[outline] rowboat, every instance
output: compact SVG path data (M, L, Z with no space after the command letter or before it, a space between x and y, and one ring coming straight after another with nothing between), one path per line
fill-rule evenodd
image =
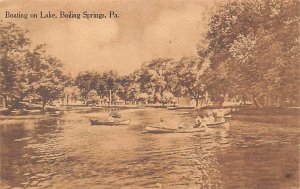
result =
M162 127L148 126L146 126L145 130L149 133L173 133L178 129L174 129Z
M63 114L63 112L61 111L56 111L52 112L49 112L49 116L53 117L57 117Z
M94 119L90 119L91 126L92 125L99 125L112 126L127 125L129 125L131 120L114 121L101 121Z
M148 126L146 126L145 130L149 133L189 133L200 132L204 132L205 130L205 128L201 127L203 128L197 128L181 129L174 129L162 127Z
M41 110L37 109L31 110L24 109L26 110L22 110L26 113L29 114L37 114L41 113Z

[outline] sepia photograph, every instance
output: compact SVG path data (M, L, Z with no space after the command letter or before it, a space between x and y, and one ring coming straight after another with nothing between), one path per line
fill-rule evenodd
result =
M152 188L175 189L300 189L300 0L83 0L0 0L0 189L137 189Z

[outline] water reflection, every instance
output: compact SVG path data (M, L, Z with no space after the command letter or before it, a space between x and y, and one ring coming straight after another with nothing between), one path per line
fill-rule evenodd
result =
M1 174L2 178L8 185L21 187L36 186L41 181L47 180L54 173L49 173L49 164L57 160L59 153L57 153L58 142L57 135L62 132L62 127L60 127L57 119L50 118L48 119L24 120L19 120L14 124L10 124L13 122L4 122L1 126Z
M180 122L184 122L188 125L192 125L194 119L190 111L174 111L155 109L142 109L140 110L128 110L122 111L122 116L132 120L131 126L113 127L90 126L88 118L104 116L107 112L96 111L83 113L69 112L57 118L43 117L35 119L25 119L13 122L5 120L0 123L1 139L1 178L3 187L12 187L85 188L172 188L253 188L263 186L269 183L270 188L283 188L287 186L297 186L298 171L296 168L299 161L297 154L299 143L299 131L293 129L283 130L281 126L270 129L270 125L239 121L232 121L228 127L209 129L202 133L166 134L161 135L149 134L142 134L145 126L158 124L162 115L169 127L176 127ZM280 180L283 173L285 179ZM268 155L264 152L268 150Z

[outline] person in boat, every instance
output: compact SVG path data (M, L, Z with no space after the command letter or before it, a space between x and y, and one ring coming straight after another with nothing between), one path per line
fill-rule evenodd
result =
M203 121L201 117L199 116L197 116L195 120L195 124L194 128L196 128L200 127Z
M214 121L221 122L225 122L226 121L225 118L224 111L222 110L218 110L216 113L216 120Z
M209 117L206 113L204 117L202 120L200 127L202 127L206 128L209 121Z
M121 114L116 110L114 112L113 110L110 114L111 117L116 118L121 118Z
M210 110L207 114L207 115L206 119L207 118L206 122L207 120L206 124L210 124L215 123L216 119L215 121L215 117L214 117L212 112Z
M221 122L225 122L226 120L225 121L225 116L223 111L221 111L219 115L220 121Z
M215 118L212 113L208 116L208 123L210 124L215 123Z

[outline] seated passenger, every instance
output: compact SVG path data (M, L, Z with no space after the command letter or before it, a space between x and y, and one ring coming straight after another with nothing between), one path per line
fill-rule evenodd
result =
M223 111L219 111L221 112L218 112L217 118L218 117L220 122L225 122L225 120L224 116L225 116Z
M215 123L215 119L213 115L211 113L210 116L208 118L208 123L210 124Z
M209 119L207 114L206 114L201 123L200 127L207 127L208 122L209 124Z
M197 116L195 120L195 124L194 128L196 128L200 126L202 122L202 118L199 116Z
M224 117L221 117L220 120L220 122L225 122L226 121Z

